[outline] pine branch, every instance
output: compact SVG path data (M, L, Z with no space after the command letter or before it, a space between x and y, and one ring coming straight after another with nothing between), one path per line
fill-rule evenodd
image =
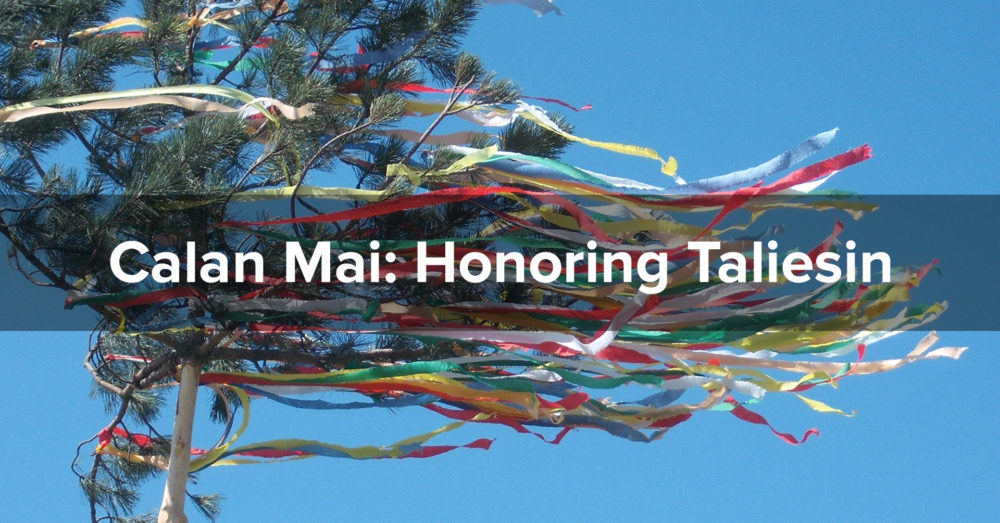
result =
M123 178L116 168L101 154L85 136L77 123L68 115L63 115L65 119L70 126L70 130L78 140L87 150L95 161L104 169L106 174L116 182L120 184Z
M448 101L442 110L419 138L404 157L402 163L406 163L417 151L443 120L445 117L450 115L453 108L460 98L477 79L474 75L461 85L456 85L449 97Z
M54 284L63 290L70 290L73 286L54 271L45 263L36 256L35 252L19 241L17 236L4 219L0 215L0 234L3 234L9 240L16 250L30 262L35 268L49 279Z
M241 60L246 56L266 30L268 26L281 16L281 7L285 4L285 0L277 0L272 10L265 19L258 30L252 38L246 39L241 43L240 51L215 78L210 84L217 85L227 78L228 75L233 72Z
M188 84L195 83L194 79L195 75L194 46L200 29L197 22L207 10L203 9L196 9L191 19L187 33L187 40L185 46L185 74Z

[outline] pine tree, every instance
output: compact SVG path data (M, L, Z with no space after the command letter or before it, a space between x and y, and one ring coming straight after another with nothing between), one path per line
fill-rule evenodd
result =
M299 379L312 371L333 379L364 374L364 386L385 378L431 374L468 394L460 399L438 390L425 394L453 407L440 412L467 421L558 428L557 440L574 428L595 428L635 441L653 441L697 411L721 408L750 423L768 423L745 407L769 392L795 393L857 373L881 372L900 366L903 359L855 366L833 361L782 361L756 357L755 351L839 357L879 334L922 325L944 311L945 305L893 309L930 267L898 269L892 281L867 285L843 280L801 292L774 279L757 288L726 288L720 273L697 279L695 257L682 258L663 291L641 292L629 264L635 257L696 250L685 242L699 238L724 240L723 254L748 252L765 235L736 237L712 228L739 208L761 216L789 202L761 197L813 184L871 156L867 145L812 164L765 186L760 181L824 148L836 132L821 133L756 168L699 181L697 186L726 188L689 198L622 193L644 185L593 173L554 160L571 140L656 160L667 175L677 166L650 149L576 138L566 120L523 104L515 83L498 78L459 45L480 7L476 0L239 0L207 4L191 0L145 0L137 13L122 13L120 1L58 0L47 2L0 0L0 192L0 232L9 240L11 264L32 282L65 291L69 307L90 307L99 318L84 361L112 418L100 433L80 445L73 469L90 504L91 520L134 521L138 486L166 470L161 510L137 520L184 521L185 499L211 520L219 513L219 496L188 492L188 477L224 454L249 406L246 382L225 379L234 375ZM616 282L570 284L585 264L570 262L549 281L419 282L409 277L348 284L285 280L290 242L318 252L323 246L367 256L385 246L403 246L409 263L414 240L457 241L483 257L511 247L535 261L555 252L582 255L583 248L622 255L602 265ZM192 461L192 424L200 386L224 435L204 456ZM246 281L224 282L227 271L196 255L211 252L226 260L258 254L263 270ZM580 388L604 389L634 384L657 388L656 394L633 402L591 398ZM795 213L838 208L858 216L872 205L833 198L791 201ZM454 116L507 125L496 135L444 133ZM379 402L423 396L398 385L347 388ZM171 435L157 429L167 385L179 389ZM157 282L171 252L194 281ZM961 354L951 347L923 355L934 341L929 337L906 361ZM835 252L840 223L810 256ZM404 116L427 116L420 130L394 128ZM711 224L690 225L677 217L710 210ZM149 246L151 253L127 249L117 268L111 261L127 241ZM762 371L778 369L803 374L799 382L773 379ZM559 10L544 0L516 1L542 14ZM425 91L447 98L434 106L410 98ZM687 389L705 396L700 402L674 403ZM814 411L844 412L800 395ZM152 277L128 284L125 275L151 269ZM90 465L82 466L83 448L97 442ZM737 354L706 352L725 345ZM773 431L786 442L799 443L794 436ZM665 276L668 261L655 262Z
M60 113L0 124L4 155L0 187L9 203L0 223L19 268L36 283L74 293L114 294L131 289L110 273L107 262L115 245L130 239L180 252L186 241L195 241L199 252L253 250L265 256L268 274L280 273L284 262L279 240L244 234L218 233L210 225L230 218L232 196L248 190L285 187L296 189L319 177L335 177L339 184L408 194L414 190L405 180L386 178L386 166L412 159L443 118L461 111L454 104L465 93L473 104L504 104L517 100L517 86L488 73L476 57L461 51L460 42L480 7L474 0L259 0L214 8L192 0L144 0L136 16L145 22L139 32L89 31L121 16L122 1L60 0L48 2L5 0L0 4L0 105L9 106L37 100L148 87L222 86L312 109L311 117L270 125L265 117L231 113L203 117L188 108L165 105ZM199 376L203 369L235 370L298 364L337 369L360 359L391 362L429 359L467 349L386 336L373 341L341 336L304 336L295 343L281 335L238 336L247 320L207 312L200 300L188 297L181 307L113 307L92 303L102 319L86 360L112 417L101 438L127 425L130 433L153 433L152 444L128 449L149 457L147 464L97 454L89 467L74 466L96 522L106 515L126 521L137 506L136 487L160 471L151 463L170 459L160 520L182 521L185 496L209 519L218 514L218 498L186 492L192 416ZM295 226L299 238L341 240L455 236L490 219L480 204L457 203L356 221L344 228L326 225ZM449 105L413 144L378 133L403 115L402 96L394 86L420 82L454 88ZM376 297L412 303L480 297L485 293L513 302L531 298L518 284L430 287L400 283L373 288ZM541 133L535 124L519 122L506 129L498 139L504 149L554 158L567 143L561 137ZM176 379L181 383L173 435L157 434L154 425L165 399L153 386ZM223 327L211 333L198 329L130 336L113 334L123 324L132 333L187 318L192 326L215 320ZM222 389L212 401L212 418L232 425L234 397ZM352 290L301 284L291 287L301 296L350 297ZM219 60L198 43L222 38L231 49ZM291 215L318 211L292 193ZM97 361L104 351L136 357L130 360ZM256 286L227 286L229 293L252 292ZM73 150L85 151L85 163L66 157ZM212 285L195 285L202 296L217 291ZM390 57L369 62L360 51ZM204 101L223 101L212 94L193 96ZM128 259L126 268L141 267L142 259ZM450 158L442 153L434 165L445 165ZM339 101L346 92L356 96L351 103ZM231 30L221 30L210 21L227 23ZM471 145L484 146L491 140L484 136Z

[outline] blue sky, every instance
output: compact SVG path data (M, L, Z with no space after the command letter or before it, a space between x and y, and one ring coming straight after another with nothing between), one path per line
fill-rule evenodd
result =
M466 46L502 75L517 80L528 94L594 104L594 110L569 116L581 136L650 146L678 158L682 174L690 180L754 165L822 130L842 128L828 155L869 142L876 158L838 174L834 186L872 194L1000 193L992 165L998 140L1000 77L1000 10L988 2L748 2L560 1L565 16L538 18L517 5L487 8L472 29ZM331 519L396 521L548 519L558 521L685 518L990 520L1000 508L998 410L989 395L997 385L999 333L945 332L941 344L973 347L960 361L921 362L888 374L844 380L839 390L824 390L817 398L858 414L852 419L810 412L794 399L770 397L760 409L777 428L798 434L816 425L824 435L796 448L781 442L762 427L746 424L725 413L703 413L653 444L628 443L596 432L575 432L559 447L505 430L466 426L449 441L459 443L483 436L499 438L491 451L456 452L428 460L360 462L319 458L295 463L211 469L200 474L194 491L226 494L222 521ZM91 381L81 365L87 333L0 333L9 360L0 415L9 425L0 437L7 452L0 487L6 494L6 520L78 520L88 515L69 466L76 443L91 436L107 421L100 403L87 399ZM439 426L442 420L423 412L300 413L256 403L247 441L296 435L345 444L387 443ZM574 146L565 157L568 162L605 173L665 183L655 164ZM869 358L896 357L908 351L921 335L909 334L870 347ZM195 444L215 442L217 427L197 424ZM141 506L155 509L162 486L153 481Z

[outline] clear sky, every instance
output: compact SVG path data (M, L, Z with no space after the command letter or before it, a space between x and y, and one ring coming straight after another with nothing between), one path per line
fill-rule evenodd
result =
M1000 115L1000 11L993 2L665 2L560 0L565 16L537 17L517 5L485 8L466 43L494 70L521 83L526 94L556 97L595 109L570 116L581 136L651 146L678 159L682 175L693 180L758 164L815 133L839 126L842 130L827 155L870 142L876 157L835 177L834 186L872 194L1000 193L1000 182L994 172ZM558 447L500 428L468 426L451 435L449 442L463 443L482 436L498 438L491 451L458 451L432 459L360 462L319 458L294 463L210 469L200 473L193 492L225 494L222 521L341 519L355 521L690 519L994 519L1000 503L999 415L991 396L998 384L1000 333L944 332L941 344L973 347L960 361L921 362L887 374L845 379L838 390L824 389L817 398L858 414L854 419L813 413L793 398L769 397L759 409L777 428L798 434L815 425L824 435L795 448L773 437L766 428L742 423L726 413L701 413L652 444L629 443L595 431L576 431ZM81 365L87 333L0 333L8 358L0 415L7 425L0 435L6 453L0 477L5 521L86 519L84 500L68 467L76 444L99 430L108 420L100 403L87 399L91 380ZM407 410L347 413L296 411L257 401L245 442L281 437L305 437L351 445L388 443L444 424L432 414ZM665 183L655 164L573 146L566 161L609 174ZM921 335L913 333L870 347L869 360L907 353ZM208 447L218 436L216 426L198 424L194 444ZM157 508L163 483L154 480L145 491L143 510ZM996 281L984 282L984 292L996 291Z

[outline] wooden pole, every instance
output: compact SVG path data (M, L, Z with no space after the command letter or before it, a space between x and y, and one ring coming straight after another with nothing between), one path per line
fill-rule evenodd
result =
M158 518L158 523L187 523L187 518L184 513L186 494L186 486L190 464L192 431L201 367L200 363L189 361L182 364L179 389L166 481L163 498Z

